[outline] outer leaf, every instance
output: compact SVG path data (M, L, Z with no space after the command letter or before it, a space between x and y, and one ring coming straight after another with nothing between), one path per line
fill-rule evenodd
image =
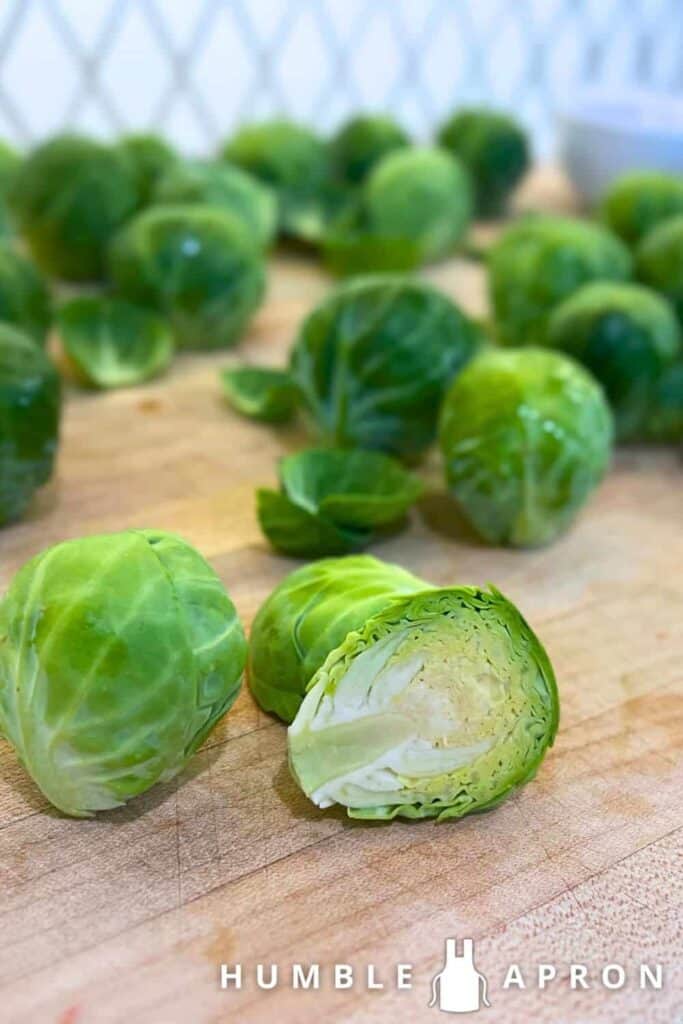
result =
M332 520L310 511L294 502L285 494L265 489L257 489L257 512L262 531L276 550L294 557L319 557L331 554L346 554L358 550L367 545L371 538L369 532L356 529L338 527Z
M296 411L299 397L297 389L289 373L285 371L268 368L244 366L228 367L220 373L224 394L231 406L244 416L264 422L281 423L290 420Z
M339 559L325 559L305 566L289 574L262 605L255 618L251 630L248 679L253 695L263 710L274 712L288 722L293 719L300 705L309 679L327 656L353 630L400 595L414 593L427 585L400 567L382 562L370 556L357 555Z
M0 608L0 726L47 799L67 814L82 816L117 806L177 772L237 696L246 653L245 638L234 609L218 577L197 552L179 538L161 532L128 530L121 533L69 541L44 551L18 571Z
M104 389L131 386L156 376L167 368L172 358L174 346L170 331L163 319L153 312L115 299L96 297L86 297L73 300L60 308L58 317L62 343L66 352L80 377L87 383Z

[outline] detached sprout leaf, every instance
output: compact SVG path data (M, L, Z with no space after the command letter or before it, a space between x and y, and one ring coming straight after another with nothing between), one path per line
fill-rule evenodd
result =
M165 370L171 361L174 349L172 335L164 320L153 312L116 299L95 297L74 299L60 308L58 319L63 347L78 375L86 384L105 389L131 386L152 378Z
M120 533L68 541L42 552L18 571L0 607L0 729L14 747L27 770L50 802L66 814L82 818L117 806L177 774L238 696L246 655L246 641L240 621L219 578L196 550L179 537L155 530L127 530Z
M373 275L344 283L330 293L302 324L289 360L292 376L299 389L303 407L315 432L326 445L380 450L407 460L415 460L434 439L439 406L446 388L483 343L482 330L447 297L425 283L397 275Z
M252 366L237 366L224 369L220 375L224 393L227 400L233 408L246 417L264 422L281 423L289 421L295 413L298 402L298 391L289 373L283 370Z
M352 552L368 545L381 532L394 528L402 522L409 508L424 492L421 481L388 456L359 450L311 449L283 459L280 464L281 493L263 489L257 494L259 520L264 533L276 549L295 556L317 556Z

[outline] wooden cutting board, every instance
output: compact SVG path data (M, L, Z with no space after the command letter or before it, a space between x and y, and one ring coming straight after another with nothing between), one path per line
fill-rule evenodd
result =
M492 813L440 826L428 822L369 825L350 821L339 811L318 812L297 790L287 772L284 726L257 710L246 689L181 778L93 821L66 821L50 809L3 741L0 749L0 1022L194 1024L217 1021L433 1021L447 1019L428 1007L431 977L442 968L445 937L475 938L477 967L487 978L491 1007L480 1020L508 1024L672 1024L683 1020L682 924L683 884L683 463L674 450L630 449L619 452L612 472L571 533L546 551L512 552L482 547L468 534L441 493L437 457L424 469L435 490L415 512L409 531L374 547L374 553L441 584L494 582L521 607L547 646L557 669L563 703L560 736L535 781ZM260 603L295 563L269 552L255 520L254 488L274 483L276 458L304 442L295 429L274 432L237 418L221 401L216 370L239 357L233 353L179 358L167 378L143 388L103 395L68 393L57 481L39 496L26 521L0 534L0 586L35 551L69 537L139 525L178 531L198 547L219 571L247 627ZM254 362L282 363L300 318L330 285L328 279L300 257L275 260L269 299L238 355ZM475 313L484 309L482 273L474 264L452 261L428 275ZM291 963L321 964L320 991L292 991L287 983ZM568 198L555 179L540 175L526 192L529 202L563 206ZM253 972L257 962L280 964L283 984L271 992L257 989ZM359 972L354 988L334 991L327 970L333 963L349 963ZM638 990L639 963L664 964L662 991ZM627 987L609 992L595 973L611 961L626 967ZM219 964L243 963L243 991L220 991ZM588 965L591 989L571 992L566 981L570 962ZM558 977L540 992L534 971L539 962L556 964ZM527 989L502 989L509 964L519 963ZM395 989L395 964L412 963L412 990ZM369 962L384 990L367 990L364 973Z

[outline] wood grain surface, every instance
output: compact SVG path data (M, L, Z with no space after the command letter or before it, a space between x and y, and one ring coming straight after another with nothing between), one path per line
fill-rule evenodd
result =
M437 456L424 467L433 488L415 512L409 529L372 550L438 583L493 581L521 607L545 643L557 669L562 701L561 732L536 781L492 812L456 823L362 824L335 810L319 812L298 792L287 771L284 726L259 711L246 690L180 778L92 821L66 820L50 809L4 742L0 743L0 1020L9 1024L203 1024L207 1022L435 1021L448 1018L427 1007L431 978L441 967L446 936L475 937L477 966L488 978L491 1006L475 1018L505 1024L676 1024L683 1022L683 699L683 465L675 450L620 450L612 472L571 533L546 551L514 552L485 548L469 534L443 495ZM255 519L254 488L274 483L276 458L303 442L295 428L276 432L244 421L228 410L220 396L216 370L236 359L282 364L299 319L329 287L329 280L300 257L274 260L269 298L239 353L179 358L167 378L142 388L103 395L68 392L58 477L36 500L26 521L0 534L0 587L26 558L59 539L132 526L152 526L182 533L208 557L223 579L247 627L261 601L295 563L269 552ZM258 961L282 965L320 963L323 981L318 992L256 989L253 972ZM428 275L475 313L485 308L481 269L455 260ZM569 963L585 963L593 973L609 962L624 964L629 978L623 990L607 991L594 973L588 991L571 991L566 980ZM528 201L555 207L569 203L564 188L546 174L527 189ZM353 990L334 991L324 968L336 962L354 965L361 973ZM246 975L242 992L220 991L219 964L241 961ZM664 988L640 991L636 967L642 962L664 964ZM502 979L512 962L520 963L528 988L502 991ZM539 992L533 969L538 962L557 964L559 977ZM394 985L396 963L413 963L413 990L399 992ZM363 971L372 962L385 990L366 990Z

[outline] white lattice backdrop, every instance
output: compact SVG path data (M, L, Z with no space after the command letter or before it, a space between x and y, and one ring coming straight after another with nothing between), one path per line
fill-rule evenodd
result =
M539 151L547 151L553 140L553 109L578 82L607 82L613 85L651 84L668 91L683 91L683 0L0 0L0 134L24 144L70 125L103 136L125 129L156 127L190 151L209 150L237 121L283 111L329 129L350 109L391 108L417 135L426 135L435 121L458 102L477 100L515 108L534 133Z

